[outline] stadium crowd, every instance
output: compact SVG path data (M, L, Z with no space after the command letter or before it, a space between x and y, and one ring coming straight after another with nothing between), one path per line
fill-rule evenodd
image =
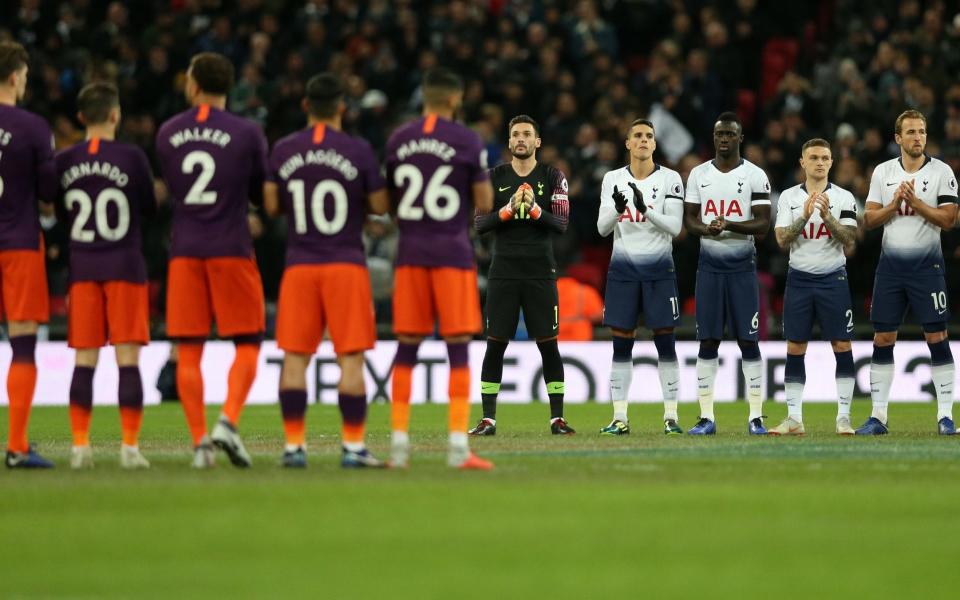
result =
M596 232L600 182L605 172L625 163L623 140L631 120L646 115L657 125L658 160L686 175L712 152L711 123L722 110L736 109L746 128L744 156L766 170L776 193L797 183L800 145L816 135L832 141L835 160L831 179L864 200L873 166L897 154L892 132L895 116L908 107L920 109L929 119L929 152L960 172L960 85L949 75L960 72L960 9L957 2L823 0L782 4L743 0L454 0L450 2L407 0L178 0L131 2L96 0L18 0L0 5L0 39L13 39L27 46L33 61L25 107L49 119L59 149L82 139L74 98L83 84L102 79L120 86L124 116L120 138L140 144L155 162L153 142L159 123L186 107L182 89L190 55L203 51L221 52L234 62L238 81L229 98L229 109L261 124L271 142L305 124L300 103L308 77L331 69L346 81L348 110L343 126L382 150L390 131L420 110L420 73L435 65L449 66L468 80L462 118L486 140L492 165L504 157L507 120L522 112L543 124L542 160L565 171L570 181L571 228L555 242L560 266L585 285L602 289L611 245ZM276 298L283 264L285 224L253 213L249 219L268 300ZM390 221L372 221L367 228L367 247L380 318L389 323L390 266L396 244ZM788 256L778 249L771 232L758 251L768 337L773 337L785 280ZM873 274L880 251L880 229L866 233L848 262L857 323L866 323ZM170 209L165 207L146 227L144 240L156 316L162 314ZM67 290L66 226L47 223L47 253L54 313ZM675 246L680 296L691 314L698 242L682 233ZM948 281L954 306L960 289L960 233L944 234ZM482 238L475 243L481 274L489 264L489 252Z

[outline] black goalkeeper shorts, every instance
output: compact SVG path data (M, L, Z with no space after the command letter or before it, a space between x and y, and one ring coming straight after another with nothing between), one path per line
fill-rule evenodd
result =
M522 309L529 338L550 338L558 335L559 319L558 291L556 281L551 279L536 279L532 280L514 279L492 279L488 281L485 309L486 336L507 339L512 339L516 332L521 309Z

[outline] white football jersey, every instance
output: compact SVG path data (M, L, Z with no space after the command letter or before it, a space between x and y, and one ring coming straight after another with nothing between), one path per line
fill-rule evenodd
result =
M672 253L672 241L682 228L683 199L684 191L681 177L676 171L657 165L654 171L643 180L634 179L628 165L606 173L602 181L598 225L598 232L604 236L614 233L614 243L608 277L623 281L639 281L669 278L675 275ZM633 207L633 193L628 184L632 182L641 190L647 209L646 215L642 215ZM628 200L627 207L622 214L617 214L613 197L615 187L625 194Z
M815 209L798 238L791 245L789 251L789 267L812 275L826 275L845 267L846 261L842 244L834 239L824 223L819 211ZM804 215L804 206L809 194L804 183L785 190L779 197L775 228L787 228ZM824 193L829 198L830 212L844 226L857 226L857 204L855 198L849 191L828 183Z
M884 225L881 255L877 270L892 273L910 274L933 271L943 273L943 261L941 245L940 229L916 213L904 203L894 217ZM901 182L913 180L916 196L928 206L937 207L957 202L957 181L950 167L938 159L927 157L921 169L909 175L903 168L901 159L892 159L878 165L873 172L867 201L887 206L892 202L894 194Z
M740 165L726 173L719 171L711 160L701 164L691 171L687 184L685 202L700 205L701 220L705 225L722 215L727 221L742 222L752 220L752 206L770 205L770 183L764 171L749 161L742 159ZM756 253L753 236L724 230L719 236L702 236L698 269L710 272L740 272L756 270Z

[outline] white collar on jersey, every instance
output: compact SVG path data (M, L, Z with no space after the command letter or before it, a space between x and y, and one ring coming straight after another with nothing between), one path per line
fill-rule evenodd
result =
M928 155L925 154L925 159L918 171L923 169L924 167L932 161L932 158ZM902 160L902 156L897 159L897 160L902 170L906 171L905 170Z
M832 183L828 182L827 186L824 189L824 193L832 187ZM805 192L809 191L806 189L805 182L801 184L800 185L801 189Z
M732 169L731 170L726 172L727 173L731 172L736 169L743 165L745 161L745 159L741 157L740 161L737 166ZM716 159L711 159L710 163L718 172L725 173L719 169L716 164Z

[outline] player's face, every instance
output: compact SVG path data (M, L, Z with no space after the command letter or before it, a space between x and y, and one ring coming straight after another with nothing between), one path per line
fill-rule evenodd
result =
M713 136L714 138L715 151L718 156L725 157L731 156L739 152L740 145L743 139L742 132L738 123L727 121L719 121L715 124Z
M27 66L23 66L22 68L14 73L14 85L16 100L19 101L24 98L27 84L28 68Z
M902 153L914 158L918 158L922 156L925 150L927 138L927 132L925 123L923 119L914 119L904 119L901 125L901 132L895 135L895 140L901 148Z
M541 144L541 139L537 136L533 125L528 123L518 123L511 128L508 143L508 148L512 156L521 159L532 157Z
M812 146L805 150L800 160L800 163L808 179L822 180L827 177L832 166L832 155L829 148L817 146Z
M641 124L632 127L626 141L626 147L630 153L631 158L643 161L648 160L651 158L656 148L656 143L654 130L647 125Z

